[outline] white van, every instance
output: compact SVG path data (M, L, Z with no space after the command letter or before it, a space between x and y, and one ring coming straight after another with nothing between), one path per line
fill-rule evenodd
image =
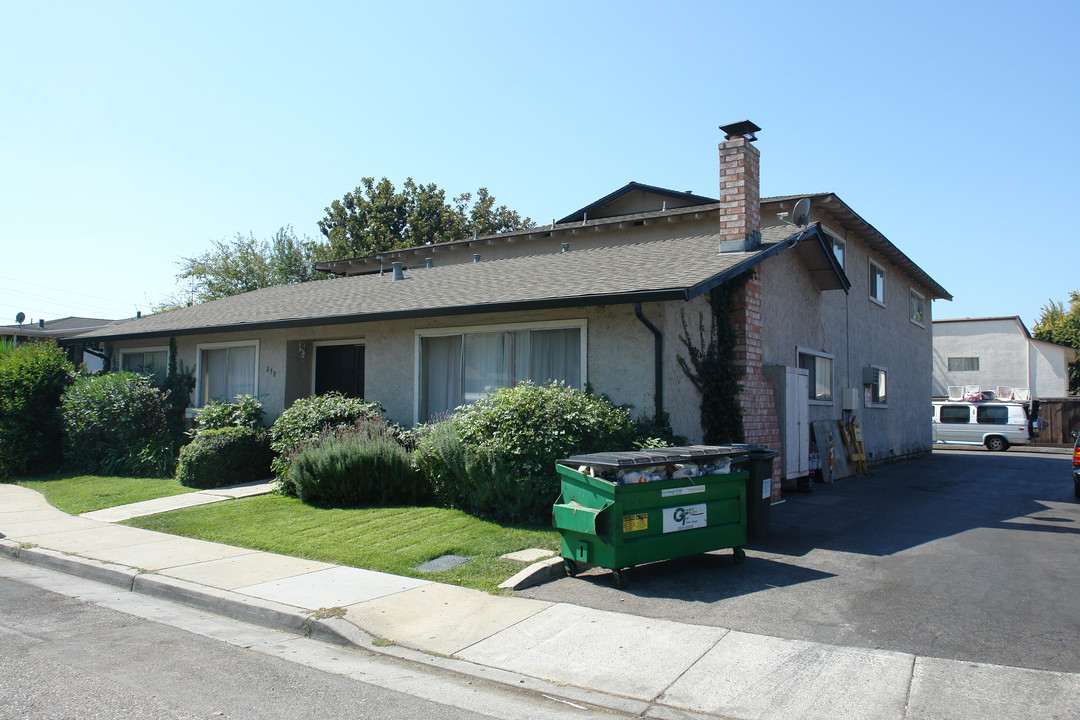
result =
M1028 444L1031 440L1031 424L1026 406L1022 403L994 401L975 402L956 400L933 400L932 437L934 443L948 444L984 445L990 451L1005 451L1012 445Z

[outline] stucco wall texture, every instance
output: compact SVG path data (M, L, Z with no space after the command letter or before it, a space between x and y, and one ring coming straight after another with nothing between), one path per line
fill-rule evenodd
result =
M909 291L917 285L843 229L829 224L827 217L821 219L827 230L846 243L845 270L852 285L848 294L840 290L817 291L806 268L793 253L783 253L758 267L763 288L764 364L797 367L799 349L833 356L832 402L823 403L814 401L810 404L810 421L843 419L842 392L846 387L858 389L859 407L852 413L862 427L865 448L871 464L928 452L931 447L930 409L931 393L931 302L926 300L923 326L909 320ZM863 367L882 367L887 373L887 403L883 406L867 406L863 401ZM871 259L886 269L884 306L869 299L869 263Z

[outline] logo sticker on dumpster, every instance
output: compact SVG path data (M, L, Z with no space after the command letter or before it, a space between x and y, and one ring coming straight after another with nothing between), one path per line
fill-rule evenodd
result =
M632 515L623 515L623 532L626 533L648 529L648 514L636 514Z
M705 492L706 488L705 485L696 485L677 488L672 488L661 490L661 498L667 497L678 496Z
M707 526L707 513L705 503L681 507L667 508L663 510L663 532L668 533Z

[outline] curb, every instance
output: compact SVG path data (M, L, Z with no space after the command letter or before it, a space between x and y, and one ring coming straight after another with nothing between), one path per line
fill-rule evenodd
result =
M26 564L60 572L267 628L435 669L464 677L495 683L509 689L534 692L559 702L584 703L597 709L614 711L647 718L694 720L714 717L582 687L559 684L534 677L392 643L384 646L376 645L376 638L348 621L337 617L318 618L308 611L268 600L253 598L179 579L49 549L27 546L0 537L0 556ZM535 563L517 574L531 586L547 580L550 573L562 571L562 558L556 557Z
M563 560L560 555L533 563L499 585L499 589L519 590L535 586L558 579L564 575Z

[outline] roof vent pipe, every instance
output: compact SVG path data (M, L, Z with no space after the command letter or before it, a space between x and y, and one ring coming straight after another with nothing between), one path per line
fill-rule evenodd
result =
M479 263L481 255L479 254L474 254L473 257L473 263Z
M425 264L427 268L432 268L433 266L433 258L429 258L431 257L425 259Z
M136 317L136 318L140 318L142 317L141 310L137 310Z
M44 329L45 325L45 323L44 319L39 319L38 322L38 326L40 329Z
M562 253L566 253L570 251L570 244L568 243L562 243L561 247L561 251Z
M393 262L393 280L404 280L403 269L403 262Z

